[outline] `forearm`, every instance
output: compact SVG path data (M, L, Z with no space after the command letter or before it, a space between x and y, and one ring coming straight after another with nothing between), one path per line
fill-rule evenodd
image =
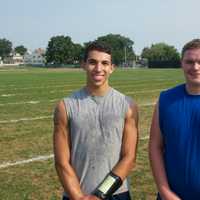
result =
M138 140L138 113L136 104L135 104L131 101L127 112L125 116L125 118L123 134L121 149L120 158L119 162L116 164L112 170L116 175L120 176L123 181L128 175L131 171L135 165L136 157L137 146Z
M164 165L163 154L163 153L162 149L153 145L154 146L150 148L150 161L152 169L152 170L157 187L160 194L163 200L167 199L169 198L167 198L170 193L172 193L172 192L169 186L168 182Z
M157 103L155 107L154 113L153 115L150 133L149 146L149 154L150 162L153 174L157 187L162 199L165 200L180 200L180 198L173 192L169 186L166 173L164 160L163 156L164 148L164 143L162 135L160 128L159 120L158 103Z
M65 191L66 191L69 196L70 200L76 200L81 199L84 195L84 193L82 192L78 178L73 169L73 168L68 166L68 167L63 166L57 163L55 165L57 173L59 177L61 183Z
M66 109L63 101L59 102L55 109L54 118L54 130L53 139L54 151L55 167L59 178L62 185L64 189L67 193L70 199L71 200L79 200L83 198L81 197L85 195L83 193L81 190L80 183L75 171L70 163L71 153L70 133L68 125L68 119L66 113Z
M112 170L113 173L117 175L123 180L127 177L133 168L135 164L135 160L132 156L130 157L126 156L128 157L123 157L116 165Z

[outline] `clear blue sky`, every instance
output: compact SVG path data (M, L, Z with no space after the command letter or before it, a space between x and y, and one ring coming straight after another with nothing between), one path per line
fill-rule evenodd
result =
M0 0L0 38L6 38L12 42L13 46L22 45L32 50L39 47L46 48L49 40L52 36L61 35L67 35L71 37L73 42L82 44L95 39L99 36L105 35L109 33L118 34L128 37L134 41L134 49L138 55L144 47L149 46L153 43L164 42L168 44L173 45L180 51L184 43L194 38L200 37L200 0L33 0Z

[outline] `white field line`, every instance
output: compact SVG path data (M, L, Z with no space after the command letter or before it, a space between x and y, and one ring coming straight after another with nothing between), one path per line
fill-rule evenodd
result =
M49 100L49 102L55 102L60 100L62 99L53 99Z
M155 102L149 102L145 103L139 104L139 107L152 106L153 106L157 103Z
M24 160L21 160L13 162L7 162L0 164L0 169L11 167L13 166L26 164L37 161L42 161L47 160L55 157L53 156L55 155L51 154L49 155L39 156ZM139 139L142 140L148 140L149 138L149 136L145 136L145 137Z
M29 101L25 102L16 102L8 103L0 104L0 106L13 105L29 104L38 104L42 102L42 101ZM53 100L43 101L43 102L55 102L59 100L60 99L51 99Z
M146 137L139 138L139 140L148 140L149 138L149 136L144 136Z
M157 92L165 90L167 88L159 88L161 89L147 90L140 91L136 91L124 92L127 94L135 94L146 93Z
M0 95L0 97L10 97L20 95L24 95L24 93L15 93L11 94L4 94ZM68 90L60 90L59 91L60 92L65 92L67 93L70 92L74 91L70 89ZM57 93L58 91L59 90L52 90L53 91L48 92L51 93ZM17 103L12 103L15 104ZM39 102L39 101L38 100L38 102Z
M58 91L61 92L71 92L76 90L69 89L67 90L53 90L48 93L54 94L52 93L58 93Z
M14 90L24 90L37 89L41 89L45 88L44 89L50 88L54 89L52 88L69 87L76 86L80 86L85 84L85 80L84 82L80 82L79 84L74 83L76 84L68 84L58 85L38 86L27 87L23 87L19 88L14 86L16 85L7 85L7 87L2 87L1 86L0 91L5 90L9 89L7 88ZM130 84L125 84L123 85L114 85L115 88L119 88L123 87L122 88L130 86L128 85ZM135 84L137 85L147 85L147 83L143 81L140 81ZM160 85L160 83L157 84ZM167 79L162 79L165 80Z
M8 103L0 104L0 106L13 105L29 104L38 104L42 102L40 101L29 101L25 102L18 102ZM139 104L141 106L151 106L156 104L152 102L150 102L148 103L147 101L147 103ZM59 99L51 99L53 100L45 101L46 102L55 102L61 100Z
M41 102L39 101L28 101L26 102L16 102L8 103L0 104L0 106L10 105L14 105L27 104L37 104Z
M54 157L54 155L52 154L49 155L41 156L34 157L29 159L16 161L14 162L7 162L0 164L0 169L1 169L13 166L25 164L37 161L42 161L50 159Z
M33 158L25 160L21 160L13 162L8 162L0 164L0 169L5 168L7 168L13 166L25 164L37 161L40 161L47 160L54 157L54 155L53 154L49 154L51 155L41 156L33 157ZM139 138L139 140L148 140L149 138L149 136L144 136L146 137ZM41 117L40 118L41 120Z
M56 88L65 87L80 86L81 84L81 83L79 84L72 84L58 85L41 86L29 87L24 87L20 88L14 87L12 87L16 85L10 85L4 88L0 88L0 91L9 89L16 90L23 90L38 89L42 89L53 88L51 89Z
M49 116L44 116L29 118L12 119L10 120L2 120L1 119L0 124L11 123L16 123L22 121L32 121L36 120L45 119L53 118L53 116L51 115L47 115ZM152 106L156 104L154 102L150 102L148 103L144 103L139 105L140 107L147 106Z
M17 94L2 94L1 97L6 97L15 96Z
M16 123L22 121L31 121L43 119L47 119L52 118L52 115L48 115L50 116L43 116L31 118L22 118L18 119L4 120L0 121L0 124L11 123Z
M29 104L38 104L42 102L43 101L37 100L35 101L24 101L20 102L4 103L5 104L1 103L3 104L0 103L0 106L10 105L14 105ZM134 91L136 92L129 91L125 93L127 94L133 94L144 93L148 93L163 90L161 89L154 89L156 90L141 91ZM60 99L53 99L49 100L44 102L55 102L59 100ZM70 92L73 90L63 90L66 92ZM10 96L14 96L18 94L9 94ZM54 93L57 91L50 91L50 93Z

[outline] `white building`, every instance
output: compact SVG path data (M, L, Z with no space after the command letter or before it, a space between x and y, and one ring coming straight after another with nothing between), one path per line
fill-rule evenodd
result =
M24 61L23 56L18 53L16 53L12 56L13 64L19 65L24 63Z
M43 66L45 65L45 59L44 54L45 56L45 50L44 50L40 48L32 52L28 51L24 56L24 64L28 64L32 65Z
M23 64L23 56L18 53L12 52L11 52L9 56L5 57L2 61L0 58L0 64L9 65L18 65Z
M3 61L1 57L0 58L0 65L4 64L3 63Z

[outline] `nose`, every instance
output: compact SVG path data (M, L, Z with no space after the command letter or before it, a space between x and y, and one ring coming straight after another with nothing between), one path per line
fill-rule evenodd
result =
M96 65L95 70L99 72L100 71L102 70L102 64L98 62Z
M195 62L193 66L195 70L196 70L200 69L200 63L199 62Z

